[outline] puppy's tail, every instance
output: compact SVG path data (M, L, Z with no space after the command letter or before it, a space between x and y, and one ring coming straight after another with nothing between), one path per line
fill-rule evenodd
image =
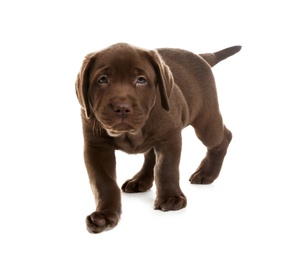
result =
M210 53L200 54L200 55L203 59L207 61L208 64L212 67L221 61L235 54L240 51L242 47L240 46L233 46L214 53Z

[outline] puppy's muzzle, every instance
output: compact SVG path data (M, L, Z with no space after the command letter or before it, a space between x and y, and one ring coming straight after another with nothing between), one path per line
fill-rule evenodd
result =
M114 111L116 116L123 119L126 118L133 113L133 109L131 105L127 102L125 103L118 103L112 104L113 110Z

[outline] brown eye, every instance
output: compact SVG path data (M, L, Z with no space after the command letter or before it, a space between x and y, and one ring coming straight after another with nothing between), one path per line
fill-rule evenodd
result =
M107 75L103 75L99 77L97 82L100 84L107 84L108 82L108 76Z
M147 84L147 81L145 77L143 76L138 76L136 83L138 85L143 85Z

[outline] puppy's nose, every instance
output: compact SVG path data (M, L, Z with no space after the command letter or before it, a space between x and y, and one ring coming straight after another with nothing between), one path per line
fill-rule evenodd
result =
M113 109L117 116L121 117L125 117L132 113L132 106L128 103L117 103L113 105Z

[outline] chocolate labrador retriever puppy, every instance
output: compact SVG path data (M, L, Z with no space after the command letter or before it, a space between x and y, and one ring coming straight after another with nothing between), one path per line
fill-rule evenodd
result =
M218 177L228 146L232 138L232 134L224 125L219 109L215 84L211 68L220 61L238 52L242 47L236 46L213 53L197 55L185 50L165 48L156 50L146 50L123 43L119 43L97 52L88 54L84 61L76 82L76 93L82 109L81 113L83 126L84 146L84 158L90 182L96 200L96 209L86 220L88 232L98 233L116 226L120 218L121 210L121 193L116 181L116 167L115 150L121 150L131 154L138 153L144 153L144 164L139 172L123 184L122 191L130 193L146 191L152 187L154 180L156 187L156 196L154 207L163 211L180 210L186 206L186 198L179 186L179 165L182 145L181 134L182 129L189 125L193 126L198 137L207 148L207 154L196 171L190 178L190 182L196 184L210 184Z

